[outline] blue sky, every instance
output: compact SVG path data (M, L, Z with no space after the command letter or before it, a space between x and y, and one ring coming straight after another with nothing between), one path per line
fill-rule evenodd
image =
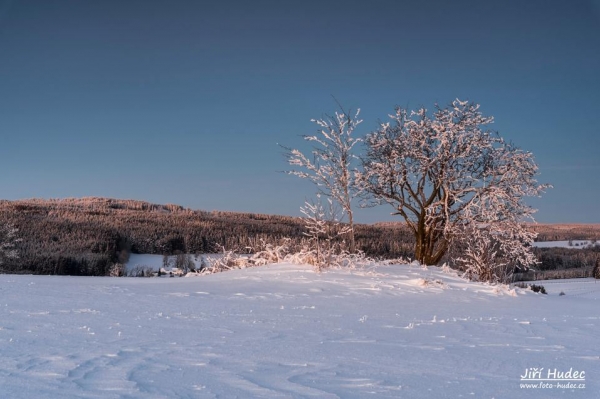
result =
M305 199L315 196L311 184L277 172L287 168L277 143L304 148L300 135L317 131L309 120L337 110L333 95L347 108L361 108L364 121L358 134L367 134L398 105L413 107L445 104L458 97L480 103L485 114L495 116L494 129L520 147L534 153L540 167L539 181L555 185L543 198L533 200L539 222L600 222L600 2L596 1L347 1L94 1L51 1L0 0L0 199L99 196L140 199L158 203L174 203L194 208L297 215ZM392 220L391 208L382 207L356 213L360 222Z

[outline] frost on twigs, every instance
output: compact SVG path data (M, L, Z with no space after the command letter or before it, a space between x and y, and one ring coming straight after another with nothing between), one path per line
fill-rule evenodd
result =
M248 263L257 266L282 262L290 252L290 238L284 238L276 245L268 243L263 240L260 241L260 247L254 250L254 254L249 259Z
M121 263L114 263L110 268L107 274L111 277L121 277L125 275L126 271L125 266Z
M344 252L344 241L339 239L350 232L350 227L339 222L343 213L336 205L331 198L326 198L326 206L324 206L319 194L317 196L317 202L312 202L306 201L304 206L299 209L305 216L303 219L306 231L303 233L308 239L309 247L308 252L312 254L310 258L312 264L319 270L324 267L332 267L337 261L336 256Z
M206 266L198 271L188 273L189 276L211 274L237 269L280 263L307 264L312 265L319 271L324 265L323 252L320 258L317 258L315 249L308 245L297 248L292 248L290 244L291 240L288 238L284 238L277 244L267 243L261 240L258 248L245 248L253 253L250 255L241 255L234 251L223 248L222 255L209 258L206 262ZM374 263L374 260L366 256L363 252L351 253L343 250L339 252L328 252L324 249L328 267L352 268L364 266Z
M308 264L314 266L317 271L322 271L325 267L332 268L345 268L354 269L374 265L377 261L367 256L366 256L364 252L358 251L355 253L351 253L347 251L342 251L338 253L330 253L327 258L328 263L323 265L322 260L318 261L314 250L306 247L301 250L290 254L285 257L285 262L296 264Z
M531 220L535 210L526 205L525 198L540 195L549 185L539 184L536 179L538 168L531 153L523 151L505 141L496 133L486 127L494 121L492 117L483 116L477 104L456 100L446 108L437 107L431 115L424 107L412 112L398 107L388 123L382 123L378 130L369 134L365 140L367 151L363 161L363 170L357 177L360 188L378 203L387 203L403 218L415 236L415 258L424 265L437 265L452 247L464 249L464 254L457 250L453 260L472 278L485 281L503 281L510 273L511 268L531 264L534 260L528 248L534 236L524 230L522 223Z
M278 244L268 243L261 239L258 246L254 248L249 247L245 250L250 252L250 255L242 255L232 250L228 250L222 247L222 255L208 258L204 267L194 274L212 274L232 270L278 263L286 261L291 252L290 244L291 240L288 238L282 238Z
M489 215L489 219L484 223L471 220L460 227L455 234L453 242L457 248L453 251L456 255L453 260L456 267L464 273L466 277L472 280L499 283L505 283L509 281L516 268L525 268L538 263L536 258L531 249L531 245L536 235L513 217L499 220ZM481 210L484 215L489 211Z
M201 269L197 274L212 274L226 271L236 269L242 269L248 267L248 261L247 257L242 256L232 250L228 250L222 247L222 252L221 256L217 257L210 258L207 262L207 266Z
M355 251L353 214L352 201L358 194L354 180L353 166L359 158L353 154L353 149L361 140L352 136L355 129L363 121L358 118L360 109L353 117L350 112L344 111L329 117L312 121L318 125L318 135L304 136L304 139L313 145L310 154L306 155L297 149L283 147L286 151L285 155L290 166L296 168L286 173L310 180L315 184L319 193L332 199L334 203L340 206L347 217L349 227L345 234L348 236L349 248L350 253Z

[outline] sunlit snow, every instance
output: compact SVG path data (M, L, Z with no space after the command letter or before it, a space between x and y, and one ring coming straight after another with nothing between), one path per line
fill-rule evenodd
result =
M543 282L550 295L535 294L531 291L471 283L437 268L422 269L416 266L382 266L361 270L331 270L318 274L308 266L281 264L191 278L112 278L0 275L0 397L5 398L456 398L549 398L591 398L600 396L600 359L598 349L600 284L590 279ZM585 389L521 389L521 376L527 368L550 368L585 371Z

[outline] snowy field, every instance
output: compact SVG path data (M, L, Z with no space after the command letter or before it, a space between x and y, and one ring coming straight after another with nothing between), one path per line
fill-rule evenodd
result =
M148 267L155 271L161 270L166 271L175 270L175 267L163 267L163 255L145 254L130 254L128 262L125 265L125 270L129 271L137 267ZM200 255L188 254L190 257L196 268L200 268L203 258L205 262L207 262L212 259L222 257L222 254L202 254ZM174 265L175 256L170 256L171 263Z
M110 278L0 275L0 398L413 398L600 398L600 314L599 310L600 284L587 280L543 282L550 295L470 283L436 268L423 269L415 266L383 266L366 270L331 270L318 275L310 267L284 264L191 278ZM530 368L543 368L540 379L563 372L585 372L583 381L520 381ZM526 388L526 384L546 384L544 388ZM570 382L577 388L563 388Z
M580 249L589 248L595 246L600 246L600 242L593 242L590 240L572 240L570 241L548 241L534 242L533 245L534 247L543 248L553 248L551 247L559 248L563 248Z

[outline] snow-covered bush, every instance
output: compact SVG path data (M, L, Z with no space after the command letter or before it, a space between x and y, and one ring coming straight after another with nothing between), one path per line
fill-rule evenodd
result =
M289 254L285 257L285 261L294 264L307 264L317 267L318 263L316 251L309 246L306 246L299 250Z
M452 259L454 266L463 271L466 277L472 280L497 283L507 283L511 278L515 268L526 268L538 262L531 250L534 234L516 221L512 223L488 223L484 224L468 223L461 227L454 236L452 244L459 247L453 251L457 256Z
M315 249L310 247L305 247L305 248L287 255L284 260L287 262L295 264L308 264L314 266L317 271L320 271L326 267L333 268L353 268L369 266L375 263L375 260L365 255L365 253L361 251L355 253L351 253L348 251L344 251L328 253L326 261L328 263L322 263L324 262L322 258L317 258Z
M197 274L201 275L218 273L235 269L242 269L248 267L249 265L248 257L243 256L232 250L228 250L223 247L221 256L206 258L203 262L203 267L194 273L188 273L191 274Z
M282 262L290 252L290 238L283 238L279 244L275 245L276 244L267 243L263 240L260 240L260 247L250 249L255 253L249 258L248 263L255 266L259 266L269 264Z
M125 275L125 266L121 263L114 263L110 268L108 274L111 277L121 277Z
M240 255L235 251L222 248L222 255L218 257L203 258L201 266L194 274L204 275L205 274L212 274L235 269L243 269L248 267L261 266L269 264L276 263L283 261L289 252L289 239L283 239L280 244L276 245L267 243L262 240L258 249L246 248L255 254L251 255Z
M325 267L338 266L336 263L339 259L341 254L346 252L343 243L345 242L338 240L349 232L350 226L341 224L340 221L344 211L337 208L331 198L326 199L326 208L323 204L319 195L317 195L317 202L312 202L306 201L304 206L299 209L305 216L303 220L305 224L306 231L304 234L308 237L309 246L306 255L310 254L311 263L318 269ZM348 252L355 252L351 250Z
M346 251L342 251L336 254L331 254L329 267L348 268L354 268L367 266L372 264L376 262L373 258L368 257L363 251L357 251L353 253Z
M453 249L452 261L457 268L463 271L467 277L473 280L497 283L505 283L509 282L516 267L525 270L539 262L532 251L532 245L537 233L526 227L523 223L523 218L531 218L533 210L506 197L510 192L502 188L496 188L473 196L470 200L470 206L464 208L462 223L456 225L452 233L450 245L458 247Z
M261 266L283 262L297 264L307 264L315 266L315 269L320 270L325 267L348 268L353 268L365 266L373 264L375 260L366 256L364 252L360 251L353 253L344 250L334 251L323 251L318 258L315 248L311 245L307 245L302 248L290 248L291 239L284 238L277 244L272 244L261 241L259 249L247 248L250 252L255 252L251 255L241 255L231 250L224 249L221 256L207 258L203 267L196 271L188 273L189 276L194 275L200 275L218 273L230 270ZM327 255L323 259L323 253Z

